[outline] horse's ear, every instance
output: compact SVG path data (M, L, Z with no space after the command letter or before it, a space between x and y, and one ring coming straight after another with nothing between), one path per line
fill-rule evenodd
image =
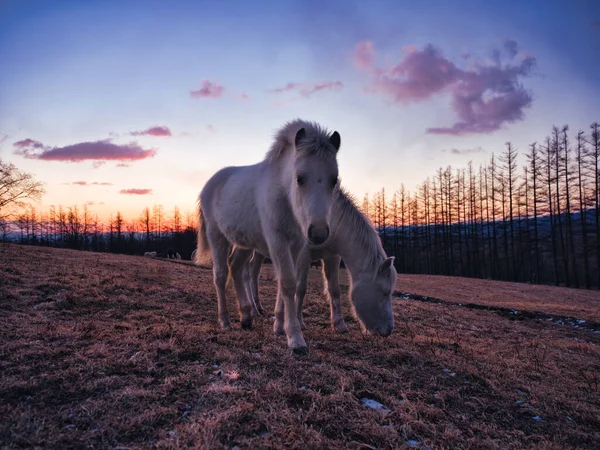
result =
M381 265L379 269L378 274L383 274L389 271L395 259L394 255L393 257L388 257Z
M300 141L305 138L306 135L305 128L301 128L296 132L295 139L295 144L296 148L298 146Z
M330 143L335 147L336 151L338 151L340 147L341 143L341 139L340 134L336 131L335 130L329 139Z

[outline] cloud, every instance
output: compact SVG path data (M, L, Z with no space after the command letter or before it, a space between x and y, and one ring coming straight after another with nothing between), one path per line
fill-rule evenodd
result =
M374 67L374 58L365 58L365 48L374 56L375 52L368 42L358 43L354 56L355 62L360 61L360 69L370 77L370 85L364 90L369 93L381 93L390 98L392 102L403 104L424 101L439 95L449 95L451 99L450 105L457 118L455 123L448 127L438 127L428 128L426 133L458 135L477 133L488 133L498 130L506 123L513 123L523 119L525 109L531 106L532 100L531 94L521 84L521 79L530 75L536 63L535 57L519 54L517 42L507 39L502 50L493 51L492 64L485 64L470 60L470 68L466 69L457 66L431 44L422 49L407 49L402 60L395 66L384 68Z
M42 143L38 141L31 139L28 139L30 138L15 142L13 145L14 147L19 149L34 148L42 148L44 147Z
M116 144L111 142L110 139L92 142L84 142L62 147L52 147L43 145L41 142L30 139L26 139L14 143L14 153L29 159L34 159L50 161L64 161L71 162L94 161L94 167L98 167L110 160L123 161L134 161L154 157L157 151L154 149L144 149L135 142L127 144Z
M152 189L145 189L133 188L131 189L123 189L119 191L120 194L129 195L147 195L152 194Z
M278 94L289 92L296 92L300 94L300 96L307 98L316 93L325 90L337 90L343 88L343 83L340 81L324 81L326 82L304 83L289 83L282 87L269 90L266 92Z
M370 41L364 41L357 44L355 49L354 60L355 65L360 69L364 69L368 68L376 61L377 55L372 42Z
M482 147L475 147L477 148L467 149L458 149L454 148L450 150L445 149L441 151L445 152L449 151L448 152L454 155L463 155L470 154L481 153L485 151Z
M130 133L131 135L136 136L142 136L146 135L148 136L167 137L172 136L170 129L166 126L154 126L142 131L135 131Z
M244 100L250 99L249 98L249 96L246 91L244 91L240 94L240 98Z
M217 98L221 97L224 90L224 87L218 84L205 79L206 80L202 80L202 87L199 89L190 91L190 96L194 98Z
M0 144L1 144L8 140L10 136L6 134L1 134L0 140Z
M113 184L114 183L104 182L93 182L89 183L86 181L74 181L76 182L68 183L63 183L69 185L89 186L95 186L93 185L102 186L112 186Z
M116 167L121 168L125 168L130 167L130 164L122 163L120 163L116 165Z
M217 131L216 127L211 124L207 124L209 125L206 125L206 129L210 132L215 132Z

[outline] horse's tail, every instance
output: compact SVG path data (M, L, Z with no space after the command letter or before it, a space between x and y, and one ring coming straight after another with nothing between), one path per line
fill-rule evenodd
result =
M207 237L206 227L206 223L203 216L202 208L199 203L198 208L198 215L199 219L198 228L197 245L197 249L194 261L195 265L200 265L206 263L206 255L210 253L210 248Z

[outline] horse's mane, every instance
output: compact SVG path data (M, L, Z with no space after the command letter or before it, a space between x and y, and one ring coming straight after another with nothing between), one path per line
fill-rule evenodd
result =
M295 135L299 129L304 128L306 134L301 144L302 148L307 150L312 154L323 156L334 154L335 149L329 143L329 134L327 130L320 125L314 122L296 119L283 125L274 135L274 141L266 155L266 160L270 162L276 161L290 149L294 148Z
M368 255L365 263L367 267L375 267L386 259L386 255L379 236L369 218L358 208L352 195L340 186L337 191L333 204L332 217L332 227L338 234L342 233L348 235L352 235L364 248L368 249Z

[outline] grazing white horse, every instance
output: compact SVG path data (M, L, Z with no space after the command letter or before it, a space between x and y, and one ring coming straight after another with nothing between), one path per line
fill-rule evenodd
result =
M218 312L221 328L231 328L226 305L225 288L230 271L240 307L242 328L252 328L252 303L247 294L243 277L246 262L254 250L271 257L277 274L278 289L274 331L285 330L289 347L296 353L305 353L308 349L301 330L294 301L296 286L295 260L307 241L319 246L329 239L332 200L338 185L337 155L341 141L339 133L330 134L316 123L297 120L285 124L276 134L274 141L264 160L256 165L223 168L209 179L199 196L199 223L196 261L198 265L209 249L212 257L214 279L218 300Z
M157 252L155 251L151 252L146 252L145 251L144 256L149 257L155 257L157 256Z
M355 205L350 196L340 188L336 193L332 209L331 224L331 236L325 244L317 247L308 244L308 254L302 253L297 262L297 284L296 299L297 313L302 329L306 329L302 317L302 305L306 290L307 279L311 261L322 259L324 263L323 271L330 300L331 318L332 327L340 333L349 331L342 317L340 302L339 271L340 261L342 257L351 275L350 297L353 311L363 331L373 335L387 336L394 330L394 318L392 306L392 295L395 289L397 274L393 264L394 257L387 257L377 233L368 219ZM256 313L261 314L262 310L258 294L258 277L265 256L255 252L252 258L246 265L245 282Z

